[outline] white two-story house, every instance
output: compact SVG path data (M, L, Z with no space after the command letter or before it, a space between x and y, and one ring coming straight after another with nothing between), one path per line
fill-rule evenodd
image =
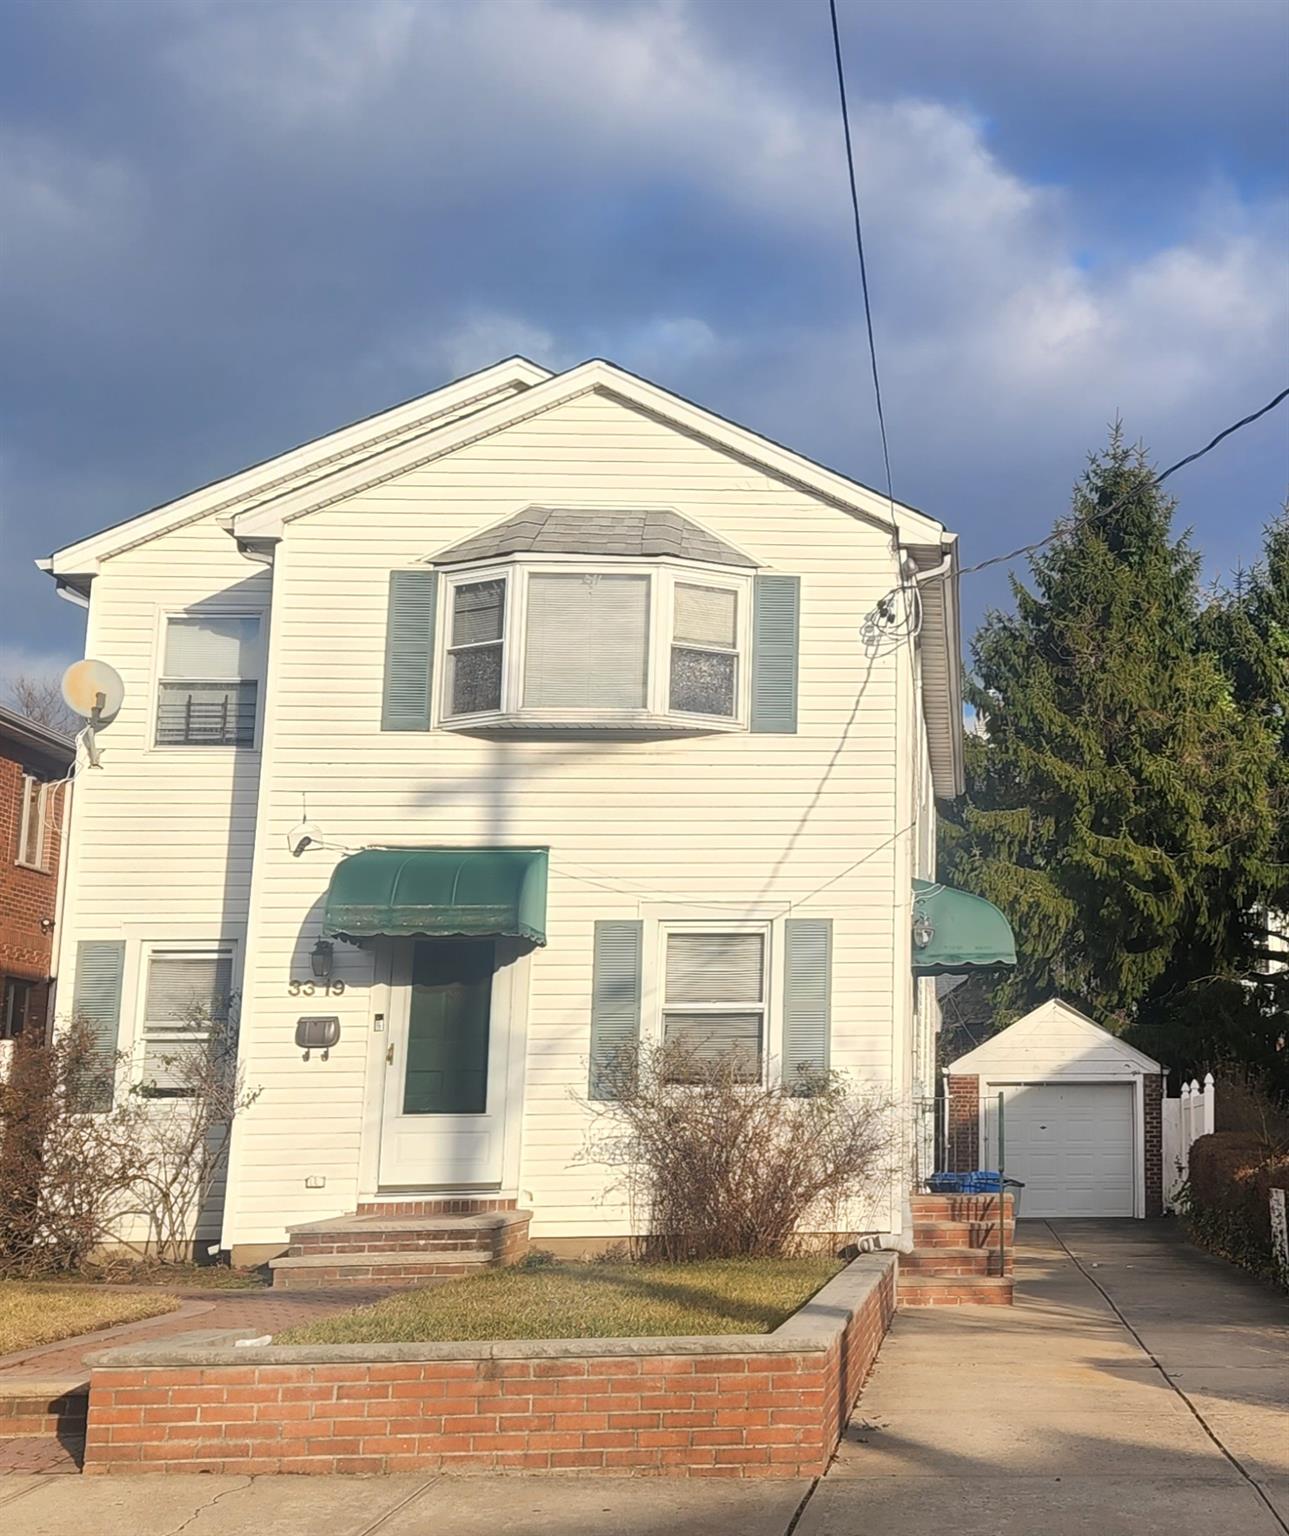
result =
M79 774L61 945L59 1014L80 1013L142 1073L173 1031L175 997L239 998L244 1079L261 1093L235 1126L223 1205L200 1235L249 1260L282 1253L290 1227L366 1211L527 1210L540 1243L590 1247L626 1236L632 1220L611 1171L585 1156L599 1069L626 1044L672 1040L743 1055L750 1075L774 1079L812 1064L888 1089L911 1127L891 1189L867 1220L897 1240L906 1230L914 1102L934 1092L932 971L953 961L925 946L934 862L934 799L962 788L955 538L940 523L601 360L557 374L516 358L319 439L56 552L42 567L88 609L86 653L120 672L126 698Z

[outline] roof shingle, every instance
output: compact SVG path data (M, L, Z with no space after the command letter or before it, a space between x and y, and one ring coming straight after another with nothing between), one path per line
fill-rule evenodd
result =
M433 558L431 564L446 565L523 553L556 553L643 558L665 556L752 569L757 562L671 509L576 509L531 506L503 522L448 547Z

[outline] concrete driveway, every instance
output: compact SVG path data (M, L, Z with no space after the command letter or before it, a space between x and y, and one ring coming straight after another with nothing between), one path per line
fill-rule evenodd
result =
M7 1536L62 1536L79 1529L103 1536L317 1536L494 1536L676 1536L1032 1536L1282 1536L1289 1527L1289 1302L1187 1247L1169 1223L1021 1223L1016 1306L926 1309L898 1315L832 1470L819 1484L555 1478L250 1479L233 1477L11 1478L0 1480L0 1526Z
M848 1536L888 1530L903 1536L1063 1536L1094 1531L1100 1536L1284 1536L1289 1518L1289 1301L1185 1244L1172 1222L1022 1222L1014 1308L929 1309L898 1314L836 1461L807 1506L795 1536Z

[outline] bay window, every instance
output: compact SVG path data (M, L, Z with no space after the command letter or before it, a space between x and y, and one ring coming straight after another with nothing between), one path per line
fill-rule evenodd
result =
M709 575L659 561L647 565L519 559L499 568L449 574L442 627L443 669L437 717L446 725L637 727L668 729L738 729L747 720L744 699L751 611L751 574Z

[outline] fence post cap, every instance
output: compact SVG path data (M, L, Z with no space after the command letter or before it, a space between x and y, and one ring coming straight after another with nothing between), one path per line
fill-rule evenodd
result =
M1215 1082L1213 1073L1211 1071L1206 1074L1204 1082L1206 1089L1214 1086Z

